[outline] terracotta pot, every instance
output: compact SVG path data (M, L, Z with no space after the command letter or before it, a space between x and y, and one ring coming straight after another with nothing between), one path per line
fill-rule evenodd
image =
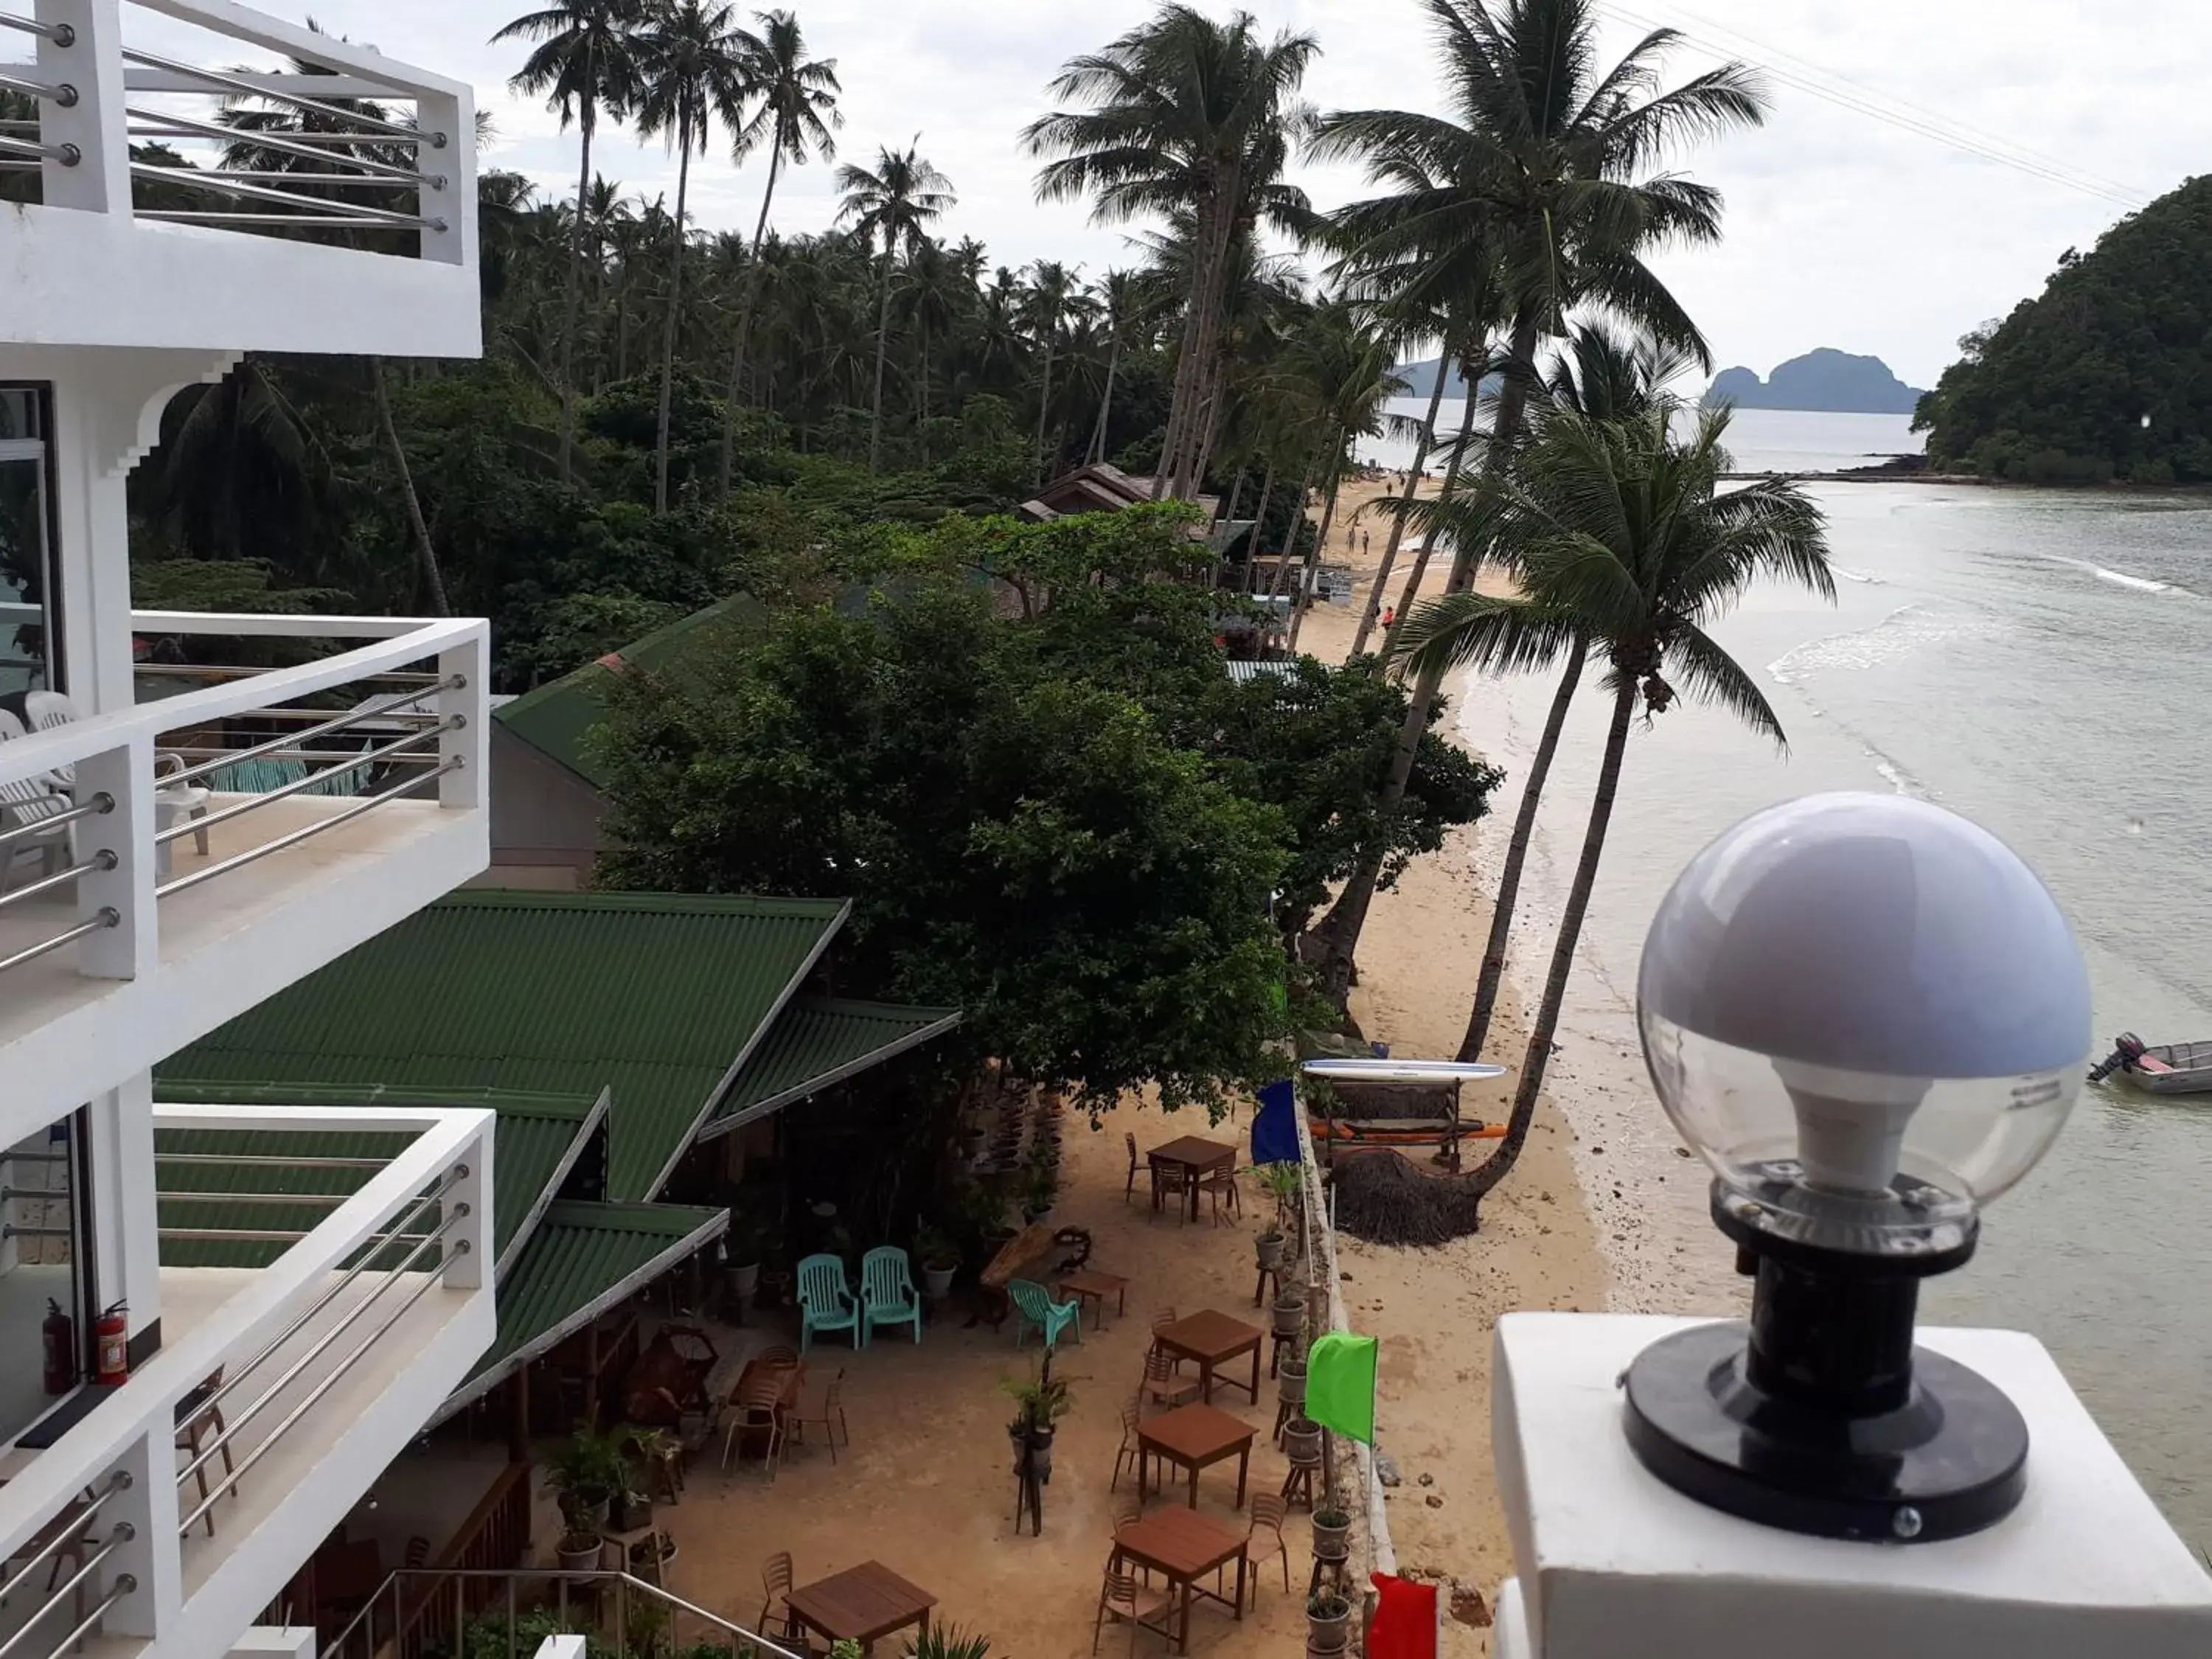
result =
M1316 1465L1322 1461L1322 1428L1310 1419L1301 1416L1293 1419L1284 1426L1283 1439L1285 1453L1290 1462L1296 1465Z
M1312 1524L1312 1553L1317 1562L1341 1562L1348 1559L1351 1524L1348 1518L1341 1526L1325 1526L1317 1517Z

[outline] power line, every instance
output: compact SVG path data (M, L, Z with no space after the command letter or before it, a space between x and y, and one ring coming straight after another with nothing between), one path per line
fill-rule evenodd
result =
M2133 210L2144 205L2147 198L2131 187L2088 173L1825 70L1734 29L1680 11L1700 29L1742 43L1742 47L1723 47L1688 29L1649 16L1611 0L1598 0L1598 8L1633 26L1647 29L1670 27L1689 43L1717 56L1747 58L1773 80L1849 111L1929 139L1960 152Z

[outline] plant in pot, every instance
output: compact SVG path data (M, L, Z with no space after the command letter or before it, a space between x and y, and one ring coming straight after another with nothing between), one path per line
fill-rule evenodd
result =
M1277 1377L1279 1400L1286 1405L1301 1409L1304 1402L1307 1376L1307 1364L1304 1344L1293 1342L1285 1352L1279 1360ZM1294 1414L1303 1416L1302 1409Z
M1351 1603L1346 1595L1334 1588L1324 1588L1310 1595L1307 1605L1310 1653L1340 1653L1349 1645Z
M1316 1560L1321 1562L1343 1562L1348 1559L1352 1515L1339 1503L1330 1498L1314 1511L1311 1521L1312 1552Z
M1034 1223L1049 1212L1057 1200L1060 1185L1056 1152L1040 1142L1034 1149L1023 1172L1020 1183L1021 1206L1025 1222Z
M1301 1412L1285 1424L1283 1431L1283 1445L1287 1460L1293 1465L1310 1466L1320 1464L1322 1455L1322 1426Z
M947 1295L961 1261L959 1250L950 1235L934 1225L925 1224L918 1228L915 1238L915 1250L923 1275L925 1293L934 1299Z
M1006 1427L1014 1450L1016 1473L1019 1471L1021 1453L1024 1441L1031 1450L1041 1481L1049 1483L1056 1422L1073 1405L1067 1381L1042 1376L1024 1380L1002 1379L1000 1387L1017 1401L1017 1413Z
M557 1550L564 1567L577 1570L597 1565L600 1545L598 1528L607 1522L610 1503L618 1495L628 1493L630 1466L623 1447L626 1431L601 1434L580 1425L568 1440L561 1443L546 1459L547 1486L555 1496L565 1526Z
M1305 1303L1303 1296L1294 1289L1286 1288L1279 1291L1273 1305L1272 1316L1273 1334L1283 1337L1297 1337L1303 1329L1305 1315Z
M1261 1231L1255 1237L1255 1257L1258 1267L1264 1272L1276 1272L1280 1266L1285 1238L1283 1230L1278 1225L1270 1224Z
M1288 1161L1272 1161L1258 1166L1256 1172L1260 1183L1273 1198L1275 1204L1275 1228L1280 1231L1290 1226L1303 1194L1303 1171L1297 1163Z
M729 1293L740 1310L752 1303L757 1294L763 1264L762 1229L757 1218L732 1208L731 1224L724 1240Z

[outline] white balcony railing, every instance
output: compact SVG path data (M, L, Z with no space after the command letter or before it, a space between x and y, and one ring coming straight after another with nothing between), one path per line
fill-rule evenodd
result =
M490 1341L495 1325L489 1272L494 1115L490 1112L215 1107L155 1107L155 1127L285 1134L288 1164L302 1164L288 1137L304 1133L412 1134L406 1146L264 1269L163 1271L165 1347L42 1451L9 1451L9 1477L0 1496L0 1659L58 1659L91 1635L183 1659L222 1654L409 1440ZM236 1228L227 1238L294 1237Z
M7 234L27 281L13 292L6 337L23 343L473 355L477 348L475 112L471 88L356 44L222 0L0 0L0 180L16 184ZM136 304L155 314L110 319L107 310ZM345 316L361 306L383 307L381 314Z
M270 669L147 666L140 695L179 683L196 688L0 743L0 1058L16 1084L0 1111L0 1129L39 1122L146 1066L479 872L486 861L487 625L481 621L133 613L137 635L366 640L303 665ZM119 1067L106 1080L86 1073L94 1057ZM24 878L32 848L40 867ZM112 1001L136 990L138 1005Z

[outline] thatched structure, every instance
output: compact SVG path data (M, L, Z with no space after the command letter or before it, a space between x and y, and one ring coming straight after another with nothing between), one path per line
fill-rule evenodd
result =
M1377 1244L1435 1246L1477 1231L1481 1194L1467 1176L1427 1172L1397 1152L1379 1149L1340 1151L1331 1175L1335 1224L1339 1231Z

